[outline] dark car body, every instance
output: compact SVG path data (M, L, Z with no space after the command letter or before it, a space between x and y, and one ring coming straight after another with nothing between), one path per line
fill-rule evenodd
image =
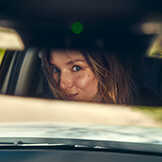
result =
M0 140L4 142L0 144L0 150L1 160L9 162L14 160L16 161L27 162L25 161L42 162L47 160L50 162L55 161L60 162L69 161L108 161L112 162L125 161L137 161L160 162L162 159L162 150L161 141L158 142L157 135L155 139L144 137L147 133L153 133L157 132L159 134L159 138L161 138L160 131L162 132L160 129L143 129L127 127L108 127L100 126L96 127L90 126L81 126L57 124L33 124L35 123L28 124L22 124L6 125L1 125L0 129L2 133L7 135L1 135ZM132 128L136 133L129 132ZM113 137L118 136L115 141L112 137L113 133ZM132 136L131 140L128 139Z

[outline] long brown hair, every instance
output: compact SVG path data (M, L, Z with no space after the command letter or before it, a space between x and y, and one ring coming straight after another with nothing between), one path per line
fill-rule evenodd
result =
M106 52L102 51L97 51L79 50L83 55L90 66L95 75L98 80L98 94L102 100L100 101L103 103L127 104L132 104L133 102L133 95L135 91L135 86L128 72L119 61L119 59L117 59L117 57L112 54L107 54ZM63 99L63 95L59 87L56 82L53 78L52 76L52 72L49 61L50 59L50 51L44 53L42 59L43 69L49 84L54 96L58 99Z

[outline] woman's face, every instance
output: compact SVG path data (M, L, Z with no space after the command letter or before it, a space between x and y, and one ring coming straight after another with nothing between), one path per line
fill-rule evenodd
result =
M50 60L51 65L52 63L53 69L53 77L56 81L60 87L61 91L65 94L64 99L70 100L87 101L93 101L97 93L98 89L98 81L87 62L84 57L80 52L76 51L54 51L51 53Z

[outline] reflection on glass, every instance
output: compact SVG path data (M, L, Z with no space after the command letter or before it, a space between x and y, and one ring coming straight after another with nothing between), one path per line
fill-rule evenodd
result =
M102 52L91 51L61 50L52 50L49 52L45 52L42 56L43 69L44 69L48 82L53 94L57 99L61 99L79 101L91 101L105 103L129 104L133 103L134 84L127 70L121 64L116 56Z

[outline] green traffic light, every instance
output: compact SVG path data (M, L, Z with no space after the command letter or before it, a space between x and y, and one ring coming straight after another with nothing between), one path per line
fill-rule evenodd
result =
M83 25L78 21L76 22L74 22L71 27L72 32L76 34L81 34L79 33L83 32Z

